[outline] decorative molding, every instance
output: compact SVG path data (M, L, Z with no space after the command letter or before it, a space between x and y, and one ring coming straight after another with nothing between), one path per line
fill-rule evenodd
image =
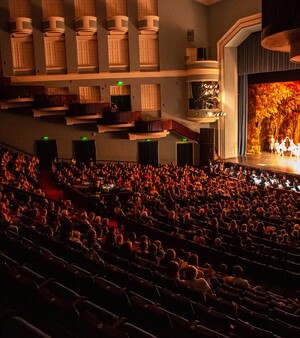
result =
M162 71L155 71L143 72L135 71L126 73L122 73L122 79L145 79L149 78L182 77L186 77L189 75L187 70L164 70ZM59 74L59 79L62 81L81 80L94 80L115 79L120 80L120 73L106 72L101 72L99 73L85 73L79 74L75 73L63 74ZM12 84L25 84L39 82L48 82L57 81L58 77L57 74L49 75L30 75L14 76L10 78Z
M225 111L230 118L222 119L219 120L219 149L220 157L222 158L237 157L237 143L238 127L237 123L238 119L238 86L237 63L237 48L251 33L261 30L261 12L254 15L239 19L225 34L217 43L218 60L220 64L220 94L222 98L222 105L221 109Z
M226 33L217 43L218 59L220 62L223 58L224 52L224 47L236 47L249 36L252 32L261 30L261 13L259 13L254 15L244 18L238 20Z

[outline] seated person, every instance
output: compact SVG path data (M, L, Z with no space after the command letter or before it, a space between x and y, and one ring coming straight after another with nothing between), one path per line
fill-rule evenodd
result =
M165 276L171 279L178 280L179 280L179 266L178 262L174 261L171 261L167 264Z
M197 275L198 271L196 267L192 265L187 265L184 272L183 278L184 279L179 282L182 284L197 289L201 291L204 297L205 300L206 298L206 294L211 294L212 290L205 278L197 278Z
M241 266L237 265L236 264L233 268L233 275L224 277L224 282L228 284L235 285L239 287L246 288L250 288L250 286L249 282L245 279L242 278L243 270Z

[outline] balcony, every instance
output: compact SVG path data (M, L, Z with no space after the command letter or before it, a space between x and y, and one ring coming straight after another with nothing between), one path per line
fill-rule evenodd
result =
M87 36L94 35L97 31L97 17L91 16L82 16L75 19L75 29L78 35L83 35Z
M44 18L43 21L43 30L46 36L59 36L65 33L65 20L63 17L55 16L50 16L52 17Z
M128 16L118 15L107 19L107 28L110 34L126 34L128 31Z
M32 107L33 115L34 117L51 116L65 115L69 104L77 101L77 95L72 94L64 95L65 94L58 95L54 95L40 94L34 96L34 102Z
M102 114L105 108L109 107L109 103L105 102L85 103L79 103L75 102L69 104L69 109L66 113L65 119L67 125L82 124L96 124L101 117L102 119Z
M32 19L31 18L23 17L16 17L18 18L11 19L10 22L10 31L14 38L15 37L23 37L29 35L31 35L33 31L32 23Z
M137 121L141 120L141 112L139 111L132 112L130 111L125 111L115 112L115 113L111 111L111 107L109 107L104 110L102 115L102 119L99 120L98 128L98 132L100 133L107 132L120 131L131 130L135 125L135 121Z

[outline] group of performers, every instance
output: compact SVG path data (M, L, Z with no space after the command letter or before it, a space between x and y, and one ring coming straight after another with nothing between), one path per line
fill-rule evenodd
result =
M284 156L287 154L290 156L296 156L298 160L300 157L300 142L296 145L292 139L287 136L279 143L279 141L274 139L274 137L271 137L270 142L270 149L271 153L275 153L281 155L279 156Z

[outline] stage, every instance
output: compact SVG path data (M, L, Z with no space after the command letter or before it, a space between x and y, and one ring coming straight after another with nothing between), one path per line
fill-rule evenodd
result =
M295 175L300 175L300 159L298 159L294 156L285 156L283 157L278 154L273 154L269 152L263 152L260 154L255 154L249 153L245 156L239 156L236 158L226 159L225 162L238 163L242 165L251 167L258 168L262 170L272 171L278 173L285 173Z

